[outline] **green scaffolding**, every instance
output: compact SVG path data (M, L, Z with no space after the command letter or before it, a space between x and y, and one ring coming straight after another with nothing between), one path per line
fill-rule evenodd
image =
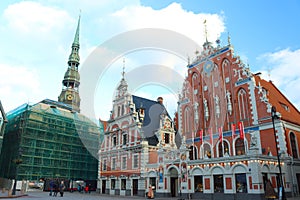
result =
M60 178L72 180L97 180L98 166L97 154L103 131L99 124L92 121L83 115L72 111L68 106L59 102L49 100L48 99L31 106L26 104L12 111L7 114L8 121L3 140L2 151L0 157L0 177L11 179L24 180L37 180L51 178Z

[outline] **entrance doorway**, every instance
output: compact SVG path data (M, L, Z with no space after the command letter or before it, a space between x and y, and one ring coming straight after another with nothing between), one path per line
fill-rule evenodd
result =
M173 197L177 197L178 195L178 178L172 177L171 178L171 196Z
M133 195L137 195L138 193L138 179L133 179L132 182L132 191Z
M170 171L170 187L171 197L177 197L178 195L178 172L176 168L171 168Z
M106 180L102 180L102 190L101 188L102 194L105 194L106 186Z

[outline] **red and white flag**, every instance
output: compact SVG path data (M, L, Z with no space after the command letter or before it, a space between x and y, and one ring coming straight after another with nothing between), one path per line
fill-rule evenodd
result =
M219 134L219 140L222 144L223 138L223 136L222 127L220 127L218 128Z
M199 130L199 136L201 142L203 139L203 130L201 130L203 129Z
M239 121L241 122L238 122L238 124L240 135L240 137L243 141L244 139L244 127L243 122Z
M236 125L235 124L231 124L232 136L232 142L234 140L236 135L235 136L235 131Z

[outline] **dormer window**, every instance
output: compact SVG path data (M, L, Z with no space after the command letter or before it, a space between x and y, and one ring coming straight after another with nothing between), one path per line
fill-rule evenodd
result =
M288 105L284 104L285 103L280 102L281 107L285 109L285 110L289 112L289 108Z

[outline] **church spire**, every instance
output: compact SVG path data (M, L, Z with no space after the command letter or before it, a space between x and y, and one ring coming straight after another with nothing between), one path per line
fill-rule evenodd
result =
M80 98L79 93L80 77L78 69L80 63L79 50L80 46L79 41L79 34L80 20L81 16L79 14L79 17L76 31L73 43L72 44L72 48L71 53L68 60L68 68L64 76L64 78L62 82L62 86L63 86L60 96L58 97L58 101L67 104L71 106L73 111L80 112Z
M81 15L80 13L79 17L76 31L73 43L73 45L78 45L79 47L79 37L80 23Z
M128 85L125 79L125 58L123 58L123 66L122 71L121 75L122 73L122 78L120 82L118 87L117 88L116 98L119 98L124 96L128 91Z

